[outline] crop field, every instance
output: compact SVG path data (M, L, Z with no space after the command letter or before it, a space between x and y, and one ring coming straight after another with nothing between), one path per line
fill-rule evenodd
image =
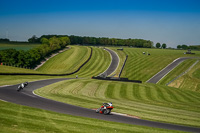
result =
M78 80L74 80L64 81L53 84L37 90L34 92L37 94L47 98L79 106L90 108L97 108L104 102L113 102L114 107L114 111L139 117L143 119L173 123L192 126L196 126L200 127L200 93L184 90L180 90L166 86L157 85L151 84L141 84L122 82L106 81L86 79Z
M0 43L0 50L14 48L12 49L21 50L26 50L24 51L31 49L35 47L37 47L41 44L37 44L23 43Z
M144 82L151 78L153 76L165 67L174 60L180 57L190 56L194 56L194 55L187 55L183 54L186 51L182 50L176 50L154 49L136 48L124 48L124 51L127 55L128 53L128 59L123 72L122 73L122 77L126 77L130 79L136 80L140 80ZM196 54L195 55L200 57L200 51L195 51ZM147 53L150 53L149 57L148 55L147 57ZM144 56L143 52L147 52L146 53Z
M91 51L91 49L87 47L79 46L69 46L72 47L68 50L62 53L61 53L50 59L44 64L39 68L36 70L43 73L68 73L72 72L76 70L89 58Z

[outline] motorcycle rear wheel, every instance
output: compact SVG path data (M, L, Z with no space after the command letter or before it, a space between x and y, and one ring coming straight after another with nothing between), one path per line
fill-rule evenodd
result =
M104 114L106 115L110 114L111 110L110 109L106 109L105 111L104 109Z

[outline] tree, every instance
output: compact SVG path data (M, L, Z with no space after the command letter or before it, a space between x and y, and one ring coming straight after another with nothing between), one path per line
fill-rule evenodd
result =
M183 46L179 45L178 44L177 49L181 49L182 47Z
M35 43L40 41L38 41L39 39L35 36L37 35L33 35L32 37L28 39L29 44L30 43Z
M49 46L49 40L46 38L44 37L40 39L40 42L43 44L48 44Z
M156 44L156 48L160 48L161 44L159 42L157 43Z
M164 43L162 45L163 50L164 49L168 46Z
M50 49L53 51L61 48L60 44L60 40L54 36L55 37L53 37L49 39Z
M67 45L71 44L70 43L70 39L67 37L61 37L59 38L60 42L60 46L63 48Z
M184 44L182 45L182 49L184 49L184 50L188 49L188 46Z

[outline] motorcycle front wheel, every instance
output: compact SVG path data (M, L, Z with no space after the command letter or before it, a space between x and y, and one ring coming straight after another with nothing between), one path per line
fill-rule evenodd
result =
M96 113L99 113L100 109L99 107L96 111Z

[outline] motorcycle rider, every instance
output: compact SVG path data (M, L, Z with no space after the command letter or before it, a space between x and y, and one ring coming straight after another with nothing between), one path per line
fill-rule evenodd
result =
M103 107L101 107L101 111L103 111L104 107L112 106L112 102L108 103L103 103Z
M28 85L28 82L23 82L25 83L21 83L18 87L18 90L16 91L19 91Z

